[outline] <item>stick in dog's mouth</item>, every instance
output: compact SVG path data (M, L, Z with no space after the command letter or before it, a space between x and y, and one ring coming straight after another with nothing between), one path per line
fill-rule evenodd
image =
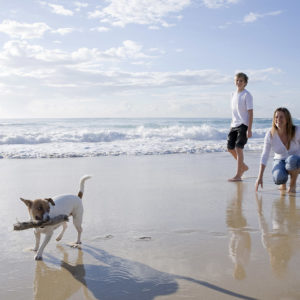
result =
M37 221L39 222L34 221L22 222L18 222L15 224L14 225L14 229L15 231L26 230L26 229L42 227L56 225L63 222L69 221L69 219L67 215L59 215L57 216L52 218L47 221Z

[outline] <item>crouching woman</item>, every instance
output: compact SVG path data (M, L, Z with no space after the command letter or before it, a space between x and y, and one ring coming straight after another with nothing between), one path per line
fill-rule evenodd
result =
M281 107L276 109L273 116L272 127L271 129L267 131L264 141L264 146L261 158L261 162L258 176L256 182L256 192L260 184L263 189L263 176L271 150L274 152L274 160L272 173L275 184L280 185L279 189L284 190L286 189L286 184L288 180L288 176L290 175L290 184L288 190L289 193L296 193L296 183L298 175L300 171L300 127L293 125L291 114L286 108Z

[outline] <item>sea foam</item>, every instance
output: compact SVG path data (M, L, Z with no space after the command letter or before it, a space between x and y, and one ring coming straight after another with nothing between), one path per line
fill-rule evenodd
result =
M110 155L149 155L162 154L219 152L226 151L226 140L230 125L230 119L50 119L32 120L6 120L0 123L1 130L0 141L0 155L4 158L33 158L56 157L80 157ZM249 140L245 150L261 151L263 144L263 138L270 125L270 119L259 121L253 129L253 138Z

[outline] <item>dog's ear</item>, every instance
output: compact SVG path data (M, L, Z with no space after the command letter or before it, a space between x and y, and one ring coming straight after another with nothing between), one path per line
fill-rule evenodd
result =
M55 205L55 203L52 198L46 198L45 200L52 204L54 207Z
M31 200L27 200L22 198L19 199L29 208L33 207L32 206L32 201Z

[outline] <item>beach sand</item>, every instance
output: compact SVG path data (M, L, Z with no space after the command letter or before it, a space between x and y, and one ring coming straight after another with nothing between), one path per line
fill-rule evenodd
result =
M246 153L245 157L250 169L245 175L243 182L231 183L226 180L234 175L235 163L228 153L213 153L189 155L131 156L66 159L0 160L0 219L1 250L0 299L87 299L138 300L169 299L300 299L299 273L300 261L300 193L295 196L280 193L272 182L269 166L265 173L264 189L256 194L254 186L259 164L259 153ZM34 242L33 229L17 232L13 231L13 224L16 220L25 221L29 219L27 209L18 197L30 199L52 196L63 193L77 193L79 188L79 178L87 173L94 176L86 183L84 197L83 243L81 250L72 248L67 244L77 238L71 221L62 242L56 243L54 236L44 251L44 261L34 261L34 254L30 249Z

